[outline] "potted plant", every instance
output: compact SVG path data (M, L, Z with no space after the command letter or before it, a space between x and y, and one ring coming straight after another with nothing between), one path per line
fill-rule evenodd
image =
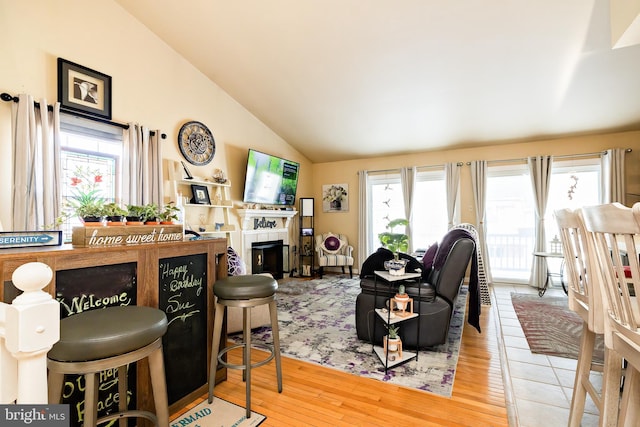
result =
M127 213L127 210L123 208L118 204L114 202L104 204L103 210L103 214L107 217L107 225L124 225L124 218Z
M158 218L161 224L173 224L173 220L174 221L178 220L178 212L181 210L175 204L175 202L171 201L165 205L159 213Z
M399 285L398 290L393 299L396 307L396 309L400 311L399 316L406 316L407 305L410 299L409 295L405 292L405 285Z
M400 226L407 226L409 222L403 218L397 218L399 219L390 220L386 226L389 231L378 234L378 237L383 247L385 247L393 252L394 258L395 259L385 262L385 268L393 275L403 275L405 271L406 260L400 259L398 253L408 251L409 243L409 238L407 234L395 232L394 228Z
M402 349L401 340L399 336L399 326L395 325L387 325L388 334L383 338L384 340L383 348L385 352L398 352L400 357L402 357Z
M127 205L126 222L127 225L144 225L144 217L145 207L140 205Z
M84 225L89 226L101 226L104 216L104 204L103 200L99 199L93 200L88 200L82 203L76 204L74 208L76 215L82 219Z
M159 209L157 205L152 203L153 204L148 204L144 206L143 219L145 225L158 225L159 223L158 219L159 213Z

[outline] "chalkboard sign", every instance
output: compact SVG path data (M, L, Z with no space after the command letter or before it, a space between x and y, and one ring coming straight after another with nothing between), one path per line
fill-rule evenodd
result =
M164 358L169 405L174 403L207 382L207 258L207 254L196 254L163 259L159 260L159 308L165 312L168 320L168 330L163 339Z
M136 263L121 264L66 270L56 272L56 298L61 304L61 319L81 312L113 306L121 306L136 305L137 283ZM83 376L66 375L63 393L63 403L70 403L71 415L70 423L71 427L81 426L83 422L85 381ZM118 391L117 370L108 370L99 373L98 416L102 416L118 411L119 396ZM130 364L128 370L128 391L129 407L134 409L136 401L136 364ZM135 425L135 419L129 419L129 425Z

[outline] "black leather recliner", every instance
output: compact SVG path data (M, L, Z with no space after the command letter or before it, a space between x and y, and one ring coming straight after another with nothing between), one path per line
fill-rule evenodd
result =
M419 312L420 331L419 348L429 348L446 342L453 310L453 306L463 282L468 265L475 253L475 241L470 237L462 237L457 234L455 240L442 245L447 240L445 235L436 255L436 261L440 258L440 262L436 262L432 268L422 272L422 278L412 283L405 283L406 291L414 300L414 312ZM391 285L378 277L377 288L373 270L384 270L384 260L394 257L390 251L382 248L377 252L369 257L361 270L361 291L356 300L356 327L358 339L371 342L375 322L375 344L381 344L386 331L383 321L374 313L374 308L385 307L386 301L396 293L398 284ZM404 348L416 348L418 344L418 323L417 318L401 322L400 331ZM414 271L418 267L423 268L422 264L408 255L400 254L404 258L410 258L406 271ZM418 285L420 289L420 299L418 299ZM387 254L379 254L385 250ZM439 251L449 251L444 254Z

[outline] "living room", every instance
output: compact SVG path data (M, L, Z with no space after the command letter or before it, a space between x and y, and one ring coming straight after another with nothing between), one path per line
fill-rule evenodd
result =
M179 161L183 158L176 142L179 129L185 121L196 120L206 123L216 139L215 157L207 167L189 167L196 176L208 176L214 167L222 169L232 183L231 198L238 208L242 207L242 194L247 152L251 148L301 163L297 197L313 197L316 201L315 229L321 232L332 231L348 235L351 243L357 242L359 233L358 196L358 170L387 170L415 166L436 166L451 162L463 164L460 171L459 222L476 223L471 173L467 163L477 160L500 161L539 155L569 156L600 152L613 148L628 148L632 150L626 157L627 204L640 200L640 174L635 166L640 158L640 133L638 116L629 118L629 125L623 129L577 132L571 135L550 137L539 135L509 142L498 140L477 146L470 143L452 149L440 148L327 161L312 161L269 127L141 23L117 1L94 2L87 13L86 3L79 0L49 2L1 0L0 24L7 34L0 43L4 66L0 67L0 91L12 94L27 93L39 100L45 98L51 103L57 99L57 58L62 57L113 77L113 120L125 123L138 122L168 135L162 146L164 159ZM0 170L0 224L11 224L12 178L11 103L0 102L0 156L5 159L5 167ZM323 198L322 185L345 182L351 191L349 211L324 213L318 202ZM233 215L231 221L236 227L233 237L236 242L240 240L240 219ZM362 249L355 244L355 257L360 259ZM208 43L203 42L196 48L206 52ZM633 86L628 97L636 97ZM415 246L429 245L429 241Z

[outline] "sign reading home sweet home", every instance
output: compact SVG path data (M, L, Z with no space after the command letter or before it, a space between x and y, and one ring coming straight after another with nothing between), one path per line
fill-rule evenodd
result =
M82 247L93 247L112 246L151 243L174 242L183 240L183 232L182 225L165 225L153 226L146 225L142 226L108 226L86 227L74 227L72 234L72 245Z

